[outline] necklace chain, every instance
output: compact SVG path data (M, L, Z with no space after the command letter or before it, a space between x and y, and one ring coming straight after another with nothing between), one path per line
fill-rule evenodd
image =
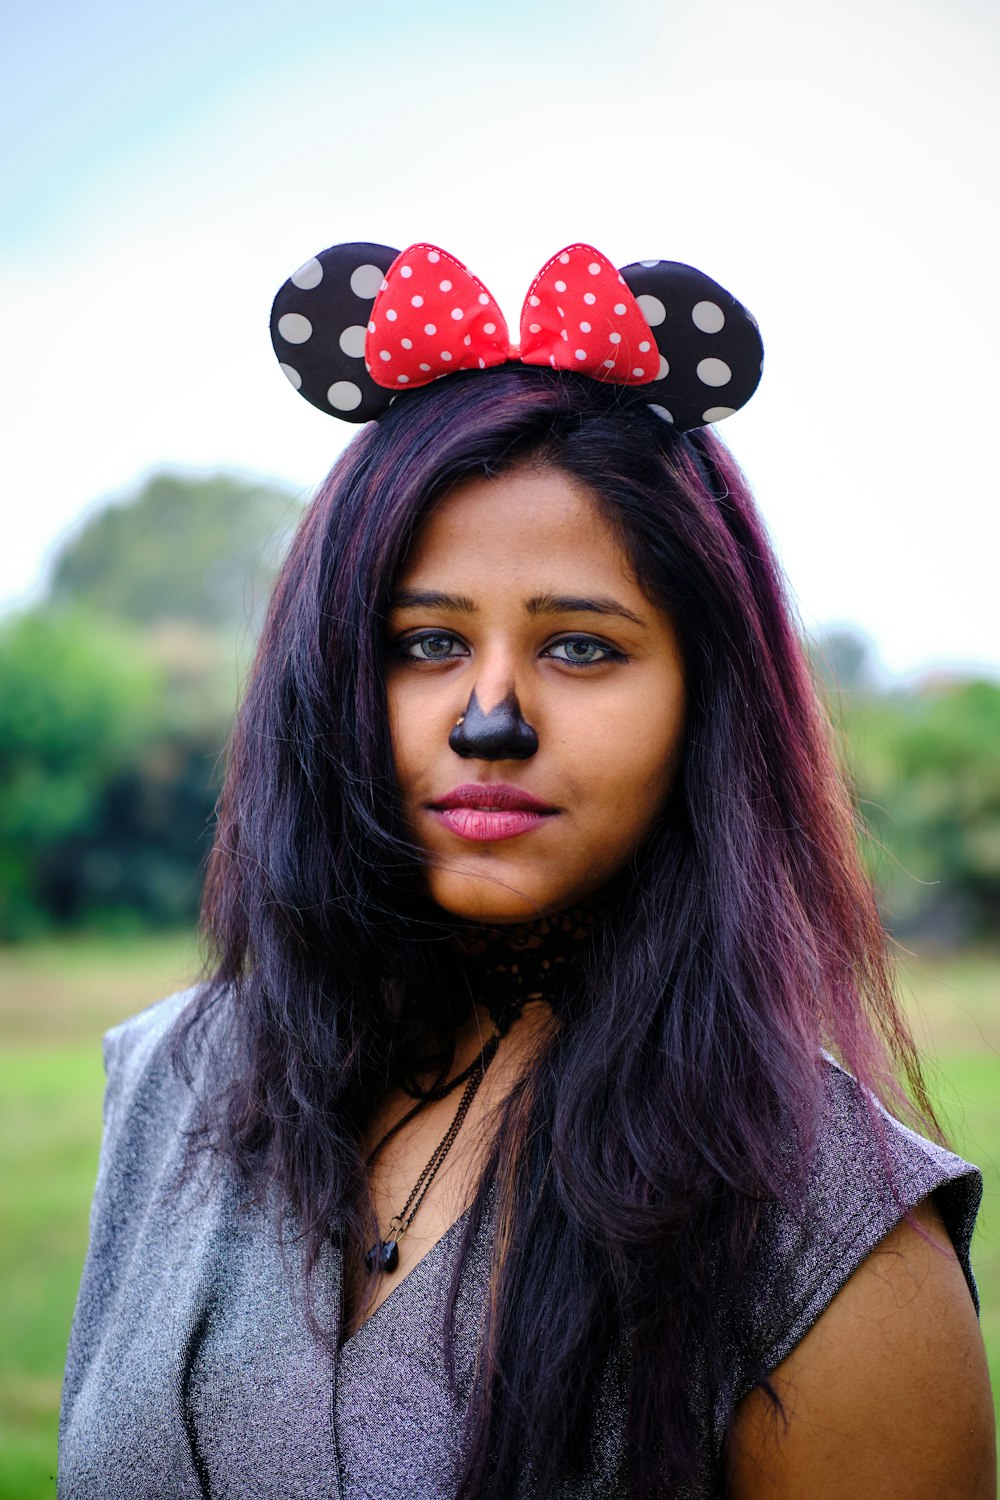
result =
M390 1218L387 1239L380 1238L368 1251L365 1258L369 1269L377 1268L387 1275L398 1266L398 1244L412 1223L428 1191L457 1137L473 1100L498 1049L500 1037L497 1033L488 1039L477 1058L454 1079L425 1096L385 1133L376 1144L366 1161L369 1169L386 1143L428 1103L444 1098L464 1081L465 1086L455 1114L447 1130L424 1167L401 1210Z

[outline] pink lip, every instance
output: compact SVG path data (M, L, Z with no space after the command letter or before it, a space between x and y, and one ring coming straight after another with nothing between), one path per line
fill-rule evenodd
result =
M498 841L518 836L539 826L559 811L522 790L511 785L473 783L457 787L431 805L429 809L442 824L459 837L472 841Z
M551 813L557 810L518 787L507 784L470 783L458 786L431 804L433 810L460 808L519 810L543 813Z

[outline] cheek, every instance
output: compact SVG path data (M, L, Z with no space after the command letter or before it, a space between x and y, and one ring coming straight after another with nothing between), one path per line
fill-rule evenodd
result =
M629 704L627 712L602 716L586 746L580 744L577 753L580 781L587 784L601 837L617 845L635 845L662 810L675 779L682 751L685 719L682 692L676 688L670 693L653 692Z
M390 680L387 689L387 709L394 764L397 780L405 799L409 799L414 793L422 768L426 766L431 748L441 734L440 715L424 695L411 691L414 684Z

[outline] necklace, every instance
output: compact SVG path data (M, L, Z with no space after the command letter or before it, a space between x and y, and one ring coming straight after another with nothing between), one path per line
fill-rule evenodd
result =
M369 1169L388 1141L428 1103L444 1098L464 1082L465 1086L455 1114L446 1132L423 1169L401 1210L390 1219L386 1238L379 1238L366 1254L365 1260L369 1270L377 1270L390 1275L398 1266L400 1241L409 1229L433 1181L458 1135L469 1108L497 1051L501 1037L496 1033L486 1043L477 1058L454 1079L424 1096L380 1138L367 1159Z
M475 996L488 1010L500 1036L504 1035L529 1001L544 1000L557 1012L580 973L580 958L591 945L603 916L604 905L595 898L581 907L526 923L497 928L468 926L457 934L464 978Z
M460 1086L465 1086L453 1120L420 1175L403 1207L389 1221L385 1238L380 1237L364 1256L368 1269L391 1275L399 1263L399 1242L407 1232L459 1132L471 1104L500 1042L529 1001L546 1000L556 1006L577 972L577 960L602 917L605 904L593 899L583 907L528 923L501 928L464 927L457 934L462 984L488 1009L496 1029L475 1060L451 1081L417 1097L417 1102L379 1140L366 1160L369 1169L387 1142L429 1103L443 1099Z

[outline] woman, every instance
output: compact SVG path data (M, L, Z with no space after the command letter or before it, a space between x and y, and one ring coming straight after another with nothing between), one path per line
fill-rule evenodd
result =
M109 1033L106 1137L64 1391L60 1492L66 1496L484 1496L973 1497L993 1496L992 1413L967 1254L980 1186L975 1170L884 1112L907 1110L900 1074L934 1130L911 1043L894 1001L885 936L856 854L854 826L766 538L742 479L694 396L664 386L669 298L617 272L607 327L638 312L623 381L531 359L536 283L526 302L520 350L508 348L486 291L474 292L487 352L374 413L409 338L387 318L418 260L453 294L458 266L422 245L400 255L366 246L376 284L329 251L286 284L296 297L343 275L370 315L366 338L339 336L352 381L317 354L287 367L305 394L374 419L341 458L304 519L279 580L233 744L205 901L217 962L211 981ZM312 339L319 319L278 301L285 345ZM712 282L709 303L732 329L743 311ZM657 390L633 362L658 337ZM415 329L412 371L429 364Z

